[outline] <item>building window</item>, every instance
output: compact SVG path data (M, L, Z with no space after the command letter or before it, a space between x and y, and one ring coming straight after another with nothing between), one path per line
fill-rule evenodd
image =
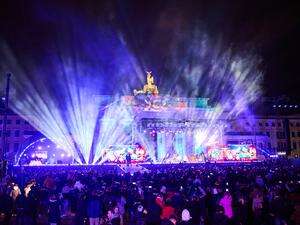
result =
M11 133L10 129L9 131L8 129L6 134L8 134L5 136L10 137Z
M275 123L273 121L272 123L272 127L275 127Z
M0 124L4 123L3 122L3 120L0 120Z
M19 120L20 119L16 120L16 124L18 124L18 125L22 122Z
M26 130L22 133L25 135L35 135L37 132L38 131L30 130Z
M298 131L297 134L298 137L300 137L300 131Z
M300 123L298 121L296 124L297 127L300 127Z
M282 126L281 122L278 122L278 127L281 127Z
M12 121L11 120L7 120L7 124L11 124Z
M262 126L262 123L260 121L259 126Z
M280 132L276 132L276 137L279 138L280 136Z
M25 121L25 124L28 125L30 123L27 121Z
M267 127L270 125L266 122L265 125Z
M21 131L17 130L15 132L15 137L19 137L20 136L20 132Z
M0 130L0 138L2 135L2 130Z
M282 139L285 138L285 133L283 132L278 132L280 131L276 132L276 136L278 139Z
M297 149L297 144L298 143L294 142L293 142L292 146L293 144L293 149Z
M291 132L292 137L295 137L295 132Z
M293 127L295 125L291 122L290 121L290 126Z
M270 137L270 132L266 132L267 136Z
M249 122L246 122L246 125L249 126L250 125Z

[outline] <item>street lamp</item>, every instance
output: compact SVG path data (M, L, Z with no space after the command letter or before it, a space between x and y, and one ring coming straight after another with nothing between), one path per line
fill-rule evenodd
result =
M2 165L6 165L1 167L4 173L3 175L7 174L6 173L6 167L7 163L6 154L8 150L7 147L7 118L8 112L9 94L10 82L11 74L9 73L7 73L6 78L7 78L6 89L5 97L1 97L3 98L1 99L5 101L3 113L3 120L2 139L2 151L1 153Z

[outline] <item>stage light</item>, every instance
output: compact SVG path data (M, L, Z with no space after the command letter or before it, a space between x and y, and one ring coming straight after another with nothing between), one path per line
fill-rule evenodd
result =
M38 146L38 149L41 150L43 148L40 146Z
M61 153L61 154L62 159L65 155L64 153Z

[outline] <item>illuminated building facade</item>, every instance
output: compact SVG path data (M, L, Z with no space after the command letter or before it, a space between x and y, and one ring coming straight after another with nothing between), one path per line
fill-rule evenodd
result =
M11 112L8 114L7 123L7 144L6 149L8 150L6 154L9 159L14 159L14 156L18 150L22 147L22 145L26 139L38 133L39 132L28 123L28 122L18 115ZM1 141L0 139L1 146L0 144L1 153L3 150L3 128L3 116L1 113L0 118L0 135Z
M289 123L290 139L291 153L293 156L300 157L300 115L292 117L289 118Z

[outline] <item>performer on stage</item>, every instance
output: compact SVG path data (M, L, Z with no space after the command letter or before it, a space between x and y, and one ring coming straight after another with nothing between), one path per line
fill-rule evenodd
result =
M127 166L131 165L131 153L130 155L127 151L126 158Z

